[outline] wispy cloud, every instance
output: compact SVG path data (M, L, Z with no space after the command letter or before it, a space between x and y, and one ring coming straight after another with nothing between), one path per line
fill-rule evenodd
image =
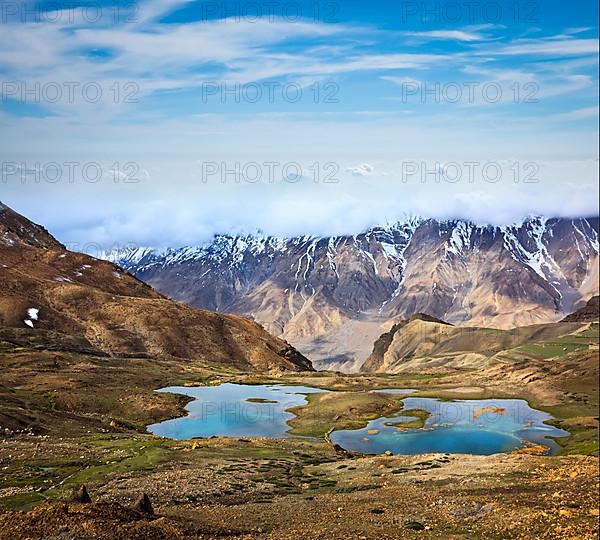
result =
M421 38L424 40L452 40L466 42L470 42L483 41L488 39L484 34L459 30L434 30L436 31L412 32L404 32L404 35Z
M596 119L597 120L600 114L600 110L598 106L593 107L589 107L578 109L555 115L554 116L555 119L566 120Z
M597 39L580 39L558 38L549 38L551 39L523 40L517 40L508 45L500 47L492 52L497 55L538 55L558 57L581 56L598 54L599 48L599 44Z

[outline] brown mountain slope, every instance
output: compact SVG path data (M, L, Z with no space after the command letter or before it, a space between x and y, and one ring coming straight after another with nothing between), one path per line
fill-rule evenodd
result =
M561 322L598 322L600 318L600 296L595 296L589 300L585 306L576 311L564 318Z
M68 251L45 230L0 203L0 326L5 334L17 334L21 340L27 337L56 346L58 334L65 343L79 337L81 345L111 355L168 356L230 366L245 370L266 370L276 368L295 370L312 370L311 363L283 340L273 337L257 324L238 316L217 314L197 309L169 300L144 283L111 263Z
M395 338L401 330L403 328L413 322L421 320L427 322L436 323L440 325L448 325L445 322L429 316L425 314L417 314L409 319L400 322L393 325L391 329L387 332L382 334L375 342L372 353L361 367L361 371L366 372L375 372L380 370L384 364L385 355L390 349Z

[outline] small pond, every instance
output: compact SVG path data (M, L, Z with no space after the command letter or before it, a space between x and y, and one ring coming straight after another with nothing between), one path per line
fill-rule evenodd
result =
M561 447L549 437L567 436L567 432L543 423L552 419L551 415L531 408L525 400L509 399L467 400L446 401L430 398L407 397L403 401L405 410L409 415L411 410L425 411L430 414L424 421L422 428L407 428L402 424L414 423L417 417L405 416L382 417L372 421L364 428L356 430L342 430L333 432L330 437L332 441L349 450L367 454L380 454L389 450L395 454L450 453L479 454L486 455L509 452L537 445L548 447L543 453L550 454L557 452Z
M287 432L291 427L286 423L295 416L287 410L306 403L306 394L326 391L318 388L295 386L271 385L244 385L228 383L217 386L199 387L168 387L158 391L179 394L195 398L185 407L189 415L148 426L150 433L173 439L182 440L193 438L216 436L281 438L289 436Z

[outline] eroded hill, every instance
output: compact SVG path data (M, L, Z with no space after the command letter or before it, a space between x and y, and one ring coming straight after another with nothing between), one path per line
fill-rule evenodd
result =
M218 314L190 307L168 299L130 274L111 263L68 251L42 227L33 223L2 204L0 208L0 327L6 341L35 340L39 347L60 348L63 342L72 348L74 339L82 349L115 356L133 356L172 357L247 370L266 370L271 369L312 370L311 362L283 340L272 336L256 323L238 316Z
M532 325L505 330L491 328L455 326L426 315L418 314L394 325L389 332L383 333L375 343L371 354L361 368L363 372L399 373L406 372L431 372L455 369L480 369L508 360L531 360L561 357L571 353L582 353L594 348L598 341L598 322L566 322Z

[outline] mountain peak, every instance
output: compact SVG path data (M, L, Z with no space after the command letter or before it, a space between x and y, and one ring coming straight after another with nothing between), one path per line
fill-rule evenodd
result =
M32 222L0 201L0 245L8 247L22 246L24 245L48 249L54 247L63 247L45 228Z
M417 313L412 315L408 321L408 322L417 321L421 321L426 322L435 323L448 326L453 326L452 324L447 322L443 320L432 316L425 313Z

